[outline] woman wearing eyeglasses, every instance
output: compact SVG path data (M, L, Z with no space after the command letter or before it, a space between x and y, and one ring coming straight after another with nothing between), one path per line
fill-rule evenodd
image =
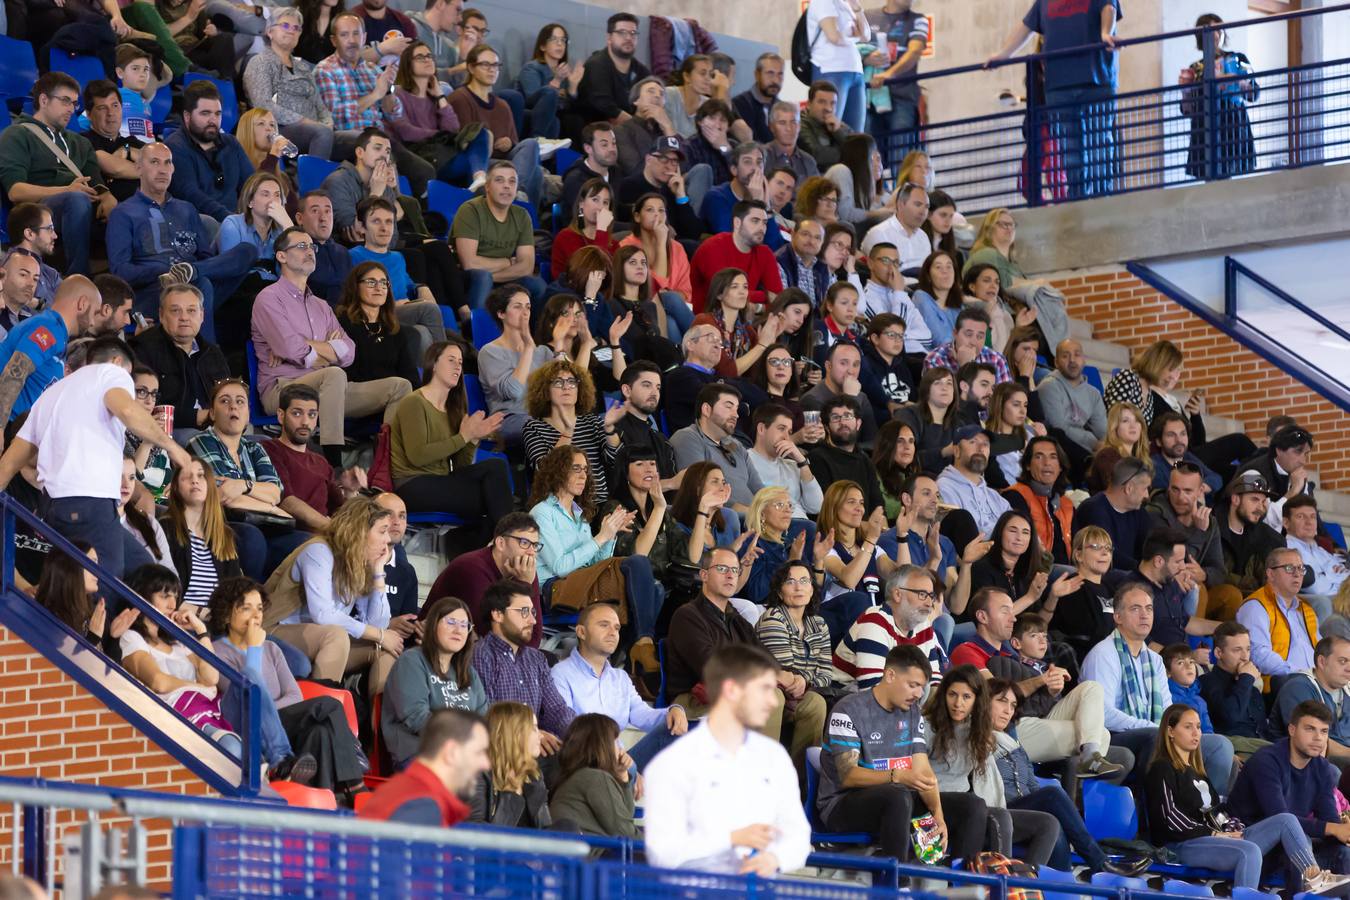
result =
M743 400L753 409L770 402L779 404L788 409L792 416L793 439L795 443L814 443L824 438L824 425L806 426L802 407L799 400L802 390L797 374L798 365L790 349L777 343L766 350L742 378L734 382L742 393ZM813 371L820 371L813 366Z
M362 382L394 377L404 378L411 385L421 381L417 371L418 349L414 344L420 344L415 331L401 329L387 272L380 263L364 262L357 265L349 274L344 283L342 297L335 311L338 321L355 346L355 356L352 365L345 367L350 382Z
M570 108L575 99L584 71L583 63L569 64L570 37L566 27L555 22L544 25L537 34L531 58L517 76L515 87L523 95L530 122L529 133L539 137L557 139L561 132L560 119ZM573 113L569 119L581 119Z
M402 105L405 116L391 121L391 126L400 140L416 153L437 168L437 179L465 187L483 179L491 151L489 130L482 128L462 131L460 122L441 86L434 56L428 45L421 41L412 41L400 56L395 83L395 95Z
M537 467L553 448L564 445L574 446L585 455L590 467L595 503L603 503L609 495L606 471L614 459L620 444L616 423L624 414L622 405L617 405L607 411L604 417L589 412L596 404L595 388L588 372L568 359L556 359L531 374L527 388L526 410L531 418L525 423L523 434L527 460Z
M790 561L803 559L809 529L800 527L789 541L789 535L793 522L793 505L787 489L779 486L769 486L757 491L746 515L746 530L758 535L757 547L761 552L751 565L750 575L742 591L743 596L755 603L762 604L772 596L771 582L782 567Z
M797 560L779 565L773 572L764 602L765 610L756 623L755 633L764 648L769 651L793 682L784 689L787 706L796 721L824 720L826 708L825 694L832 690L832 647L826 622L819 614L819 595L808 563ZM790 751L794 760L800 759L808 747L819 745L822 736L805 728L794 728Z
M392 668L385 689L381 712L381 735L397 768L402 769L416 755L421 732L430 716L440 709L459 709L482 714L488 706L485 690L471 663L476 639L469 610L464 602L454 597L442 597L431 602L424 619L427 629L419 651L402 654Z
M305 59L294 56L304 27L304 15L296 9L282 7L273 10L265 33L266 49L249 60L241 78L250 106L272 111L284 137L294 143L300 152L328 159L331 155L334 137L332 115L323 102L313 75L314 65Z
M749 284L746 274L739 269L729 268L716 272L709 282L705 311L694 318L694 324L713 324L718 328L722 338L722 355L715 368L715 373L723 378L735 378L746 372L776 341L782 326L782 318L769 313L759 329L751 323L751 313L749 309Z
M1050 630L1071 647L1078 659L1083 659L1091 648L1109 636L1115 628L1112 588L1104 583L1104 578L1111 569L1114 549L1111 537L1107 531L1097 526L1086 526L1073 536L1072 557L1076 570L1074 578L1080 579L1078 589L1064 596L1047 598L1042 611L1050 613Z

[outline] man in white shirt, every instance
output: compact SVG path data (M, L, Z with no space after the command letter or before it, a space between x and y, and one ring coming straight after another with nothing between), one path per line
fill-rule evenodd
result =
M0 489L7 488L12 478L36 456L38 481L49 498L42 518L68 540L86 542L95 549L100 566L120 579L127 546L135 541L118 521L125 430L166 451L175 468L187 465L191 458L135 399L131 354L121 339L110 336L93 340L88 346L84 366L51 386L38 398L12 444L0 459Z
M1306 580L1311 581L1312 593L1320 597L1335 597L1342 583L1350 576L1350 570L1344 555L1330 553L1317 544L1318 511L1316 501L1311 495L1301 494L1285 500L1282 510L1282 518L1287 546L1298 551L1313 578ZM1323 617L1319 609L1319 618Z
M926 353L933 349L933 337L930 329L907 292L900 252L894 244L882 241L872 244L869 254L869 271L873 274L862 295L860 314L870 317L883 313L891 313L901 318L905 324L905 342L904 349L906 353Z
M749 453L750 464L757 471L763 486L778 486L787 490L792 506L792 519L807 520L819 513L823 497L822 489L812 472L806 456L791 439L792 417L790 410L781 404L771 402L758 406L752 418L752 426L755 436L755 442Z
M874 245L884 242L893 244L899 252L901 272L917 271L932 251L931 241L922 228L929 212L929 201L926 188L921 185L907 184L900 187L895 196L895 214L870 230L861 244L862 251L869 253Z
M783 745L754 731L765 725L778 705L777 662L761 647L731 643L713 652L704 668L702 680L711 706L703 723L656 756L646 770L645 832L647 859L655 866L695 871L752 874L765 877L802 868L810 851L810 828L802 808L795 769Z

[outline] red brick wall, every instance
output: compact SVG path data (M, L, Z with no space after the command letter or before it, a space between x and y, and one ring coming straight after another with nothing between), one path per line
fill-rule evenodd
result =
M154 790L177 794L208 795L208 790L201 780L161 750L11 632L0 627L0 773L9 777L35 777L79 783ZM148 881L156 890L169 891L171 878L171 825L165 820L147 820L149 852ZM7 871L10 863L11 806L0 805L0 869ZM68 825L86 819L66 812L56 817L58 844ZM109 815L101 820L106 824L129 825L127 818Z
M1241 422L1247 434L1258 441L1264 438L1266 421L1274 414L1292 415L1317 438L1312 465L1319 471L1319 483L1330 490L1350 490L1350 438L1344 411L1126 271L1094 273L1053 279L1068 299L1069 315L1093 323L1095 339L1122 344L1134 352L1163 337L1174 341L1187 357L1180 386L1184 389L1203 387L1212 413Z

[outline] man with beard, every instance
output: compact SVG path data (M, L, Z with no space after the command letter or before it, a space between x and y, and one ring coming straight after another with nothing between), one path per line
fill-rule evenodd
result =
M294 382L282 390L278 406L278 417L281 427L281 435L263 442L263 447L281 479L284 496L279 505L296 519L298 527L317 533L328 527L331 515L348 499L367 487L365 473L359 466L343 470L341 478L335 477L334 470L321 454L309 451L309 445L319 424L319 395L315 388Z
M982 362L974 361L965 363L957 372L958 397L957 401L959 405L957 421L963 424L981 425L988 417L990 400L996 383L996 371L992 365Z
M201 214L210 238L214 240L220 222L236 211L243 184L254 171L252 164L236 138L221 131L222 105L218 90L209 80L191 82L183 91L182 127L164 141L172 152L174 168L170 190L174 197L188 202Z
M630 119L635 109L629 91L638 82L652 74L646 66L634 58L639 32L639 19L631 13L620 12L608 17L606 46L592 54L584 64L584 73L577 92L578 104L575 111L586 121L608 120L616 126Z
M735 204L732 214L731 231L718 234L703 241L690 259L693 310L702 311L706 308L708 287L714 275L727 268L738 269L745 273L750 291L748 301L756 309L771 302L783 289L777 262L772 250L765 244L769 216L766 205L760 200L745 200Z
M631 219L633 204L646 193L660 193L666 202L669 223L678 238L687 243L686 247L694 247L705 230L698 212L712 183L712 170L705 164L693 166L682 175L681 166L688 157L679 137L662 135L644 149L645 155L639 168L620 183L616 192L618 205L616 215Z
M931 684L937 684L948 666L948 658L931 623L938 602L932 590L933 582L921 566L905 565L897 568L887 580L884 589L885 602L863 612L834 650L833 659L835 684L865 690L879 682L887 655L897 646L910 645L918 647L929 661Z
M700 391L696 401L697 421L673 434L670 443L675 452L677 466L682 470L697 462L713 462L720 467L731 489L731 508L741 515L746 513L755 495L763 486L758 473L750 463L747 449L734 435L739 416L740 394L736 388L723 384L709 384Z
M937 482L942 499L945 503L962 508L971 514L979 531L985 535L992 535L999 517L1011 508L1007 500L985 482L984 473L989 462L990 436L980 426L971 424L960 427L955 431L953 440L956 445L955 459L938 475ZM964 548L958 544L958 551Z
M1273 550L1284 546L1285 542L1277 532L1266 523L1267 509L1270 503L1270 489L1267 481L1259 472L1249 471L1240 474L1228 488L1228 507L1219 524L1219 531L1229 583L1235 585L1245 596L1261 587L1265 582L1264 566L1267 555Z
M613 425L619 434L622 446L631 448L648 447L655 453L662 490L677 490L682 480L673 447L653 419L660 405L662 390L662 377L659 367L648 361L640 360L627 365L620 383L620 391L624 399L624 415Z
M784 77L784 61L782 56L775 52L768 52L760 55L756 61L753 86L748 90L732 98L732 105L738 115L751 129L753 139L760 144L767 144L775 137L770 127L770 115L775 102L780 94Z
M407 531L407 504L394 492L382 492L375 497L376 504L391 512L388 537L393 552L385 564L385 581L390 610L390 628L398 633L404 640L405 649L420 642L423 635L423 624L419 619L419 583L416 571L410 562L402 543ZM360 483L365 484L364 472L360 474Z
M450 827L463 821L469 816L469 808L462 797L477 784L480 775L490 769L488 732L484 720L475 713L454 709L442 709L431 714L422 730L418 754L405 770L392 777L368 798L359 815L363 818L434 827Z
M751 142L745 142L736 146L729 156L732 166L731 179L710 189L704 197L701 214L711 234L731 231L733 210L737 203L748 200L765 201L767 193L767 181L763 165L764 155L761 146ZM781 239L770 243L766 234L765 244L775 251L783 245Z
M0 326L6 334L24 320L34 316L41 305L35 299L35 292L41 273L41 263L36 257L12 249L6 256L3 264L4 276L0 288L0 298L3 302L0 308Z
M95 216L104 221L118 202L104 183L92 145L86 137L66 129L79 101L79 84L67 74L54 71L44 75L32 86L33 115L20 115L0 135L0 183L10 203L38 202L50 208L57 231L66 237L66 274L89 272L89 245ZM79 177L67 166L63 157L81 171ZM231 202L237 202L237 190Z
M1204 484L1201 469L1183 460L1170 469L1166 490L1155 491L1147 508L1154 528L1170 528L1180 530L1186 537L1191 573L1197 582L1208 586L1210 610L1223 608L1221 599L1216 607L1216 592L1224 589L1227 577L1218 525L1218 518L1204 501ZM1229 599L1235 606L1242 601L1238 592L1233 590Z
M7 423L27 412L42 393L65 375L64 355L69 341L89 331L94 309L102 303L97 288L91 280L83 276L70 276L61 284L49 309L27 319L11 330L0 345L0 360L4 361L0 373L0 423Z
M1223 479L1210 469L1189 450L1190 433L1188 418L1170 410L1154 418L1149 428L1154 469L1153 490L1166 489L1171 471L1183 461L1198 469L1202 476L1206 494L1217 497L1223 486Z
M862 358L859 346L841 340L830 347L825 363L821 382L801 396L800 403L803 410L821 409L826 401L833 397L842 395L854 398L858 404L860 417L858 439L860 444L870 447L877 433L877 417L867 393L863 392L860 378ZM889 407L882 408L889 416Z
M581 143L584 155L575 161L562 175L562 192L560 202L566 213L575 209L577 195L585 182L594 177L601 177L610 185L612 193L616 191L621 175L618 165L618 147L614 127L607 122L595 122L584 126L581 135Z
M861 407L857 398L843 393L827 400L820 409L821 421L826 427L828 442L814 446L808 455L811 468L825 490L836 480L849 480L861 486L865 495L865 509L872 510L885 505L877 469L869 456L857 447L862 418Z
M483 594L482 605L490 619L491 632L475 643L473 654L473 668L482 681L489 704L503 701L523 703L535 713L540 734L541 754L552 757L561 747L561 739L575 715L558 690L550 674L549 662L541 650L528 646L536 626L535 609L529 587L519 581L503 580L490 586Z
M28 254L38 260L40 271L34 291L38 307L50 303L61 280L61 274L44 260L54 252L59 237L49 208L37 203L23 203L15 206L9 213L6 226L12 242L9 250ZM13 327L9 322L3 322L6 328Z
M113 274L103 273L94 277L94 282L100 293L100 304L94 308L89 330L89 335L93 337L112 336L120 337L130 323L133 295L130 285L124 280Z

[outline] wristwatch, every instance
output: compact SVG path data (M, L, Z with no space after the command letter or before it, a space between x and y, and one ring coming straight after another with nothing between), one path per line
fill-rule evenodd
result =
M243 492L244 495L249 495L253 489L255 483L251 480L245 479L245 488Z

